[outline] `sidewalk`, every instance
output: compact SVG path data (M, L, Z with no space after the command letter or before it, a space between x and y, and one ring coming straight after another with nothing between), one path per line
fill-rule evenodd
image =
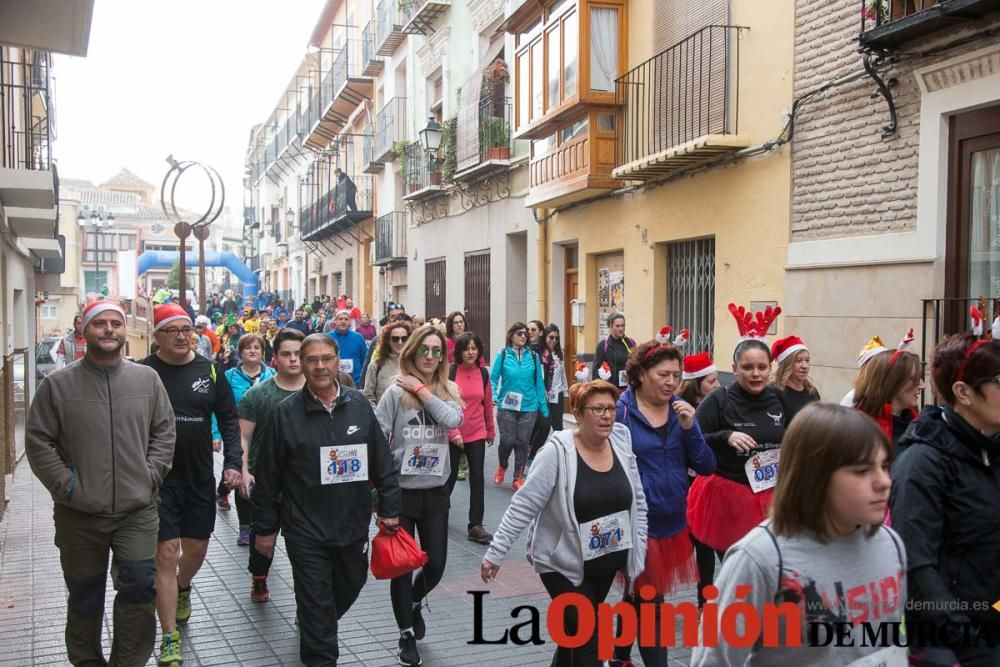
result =
M426 612L427 636L418 646L425 666L490 665L548 665L554 648L547 635L545 613L549 599L530 565L525 562L523 537L503 566L497 581L488 587L479 580L479 566L487 547L466 541L465 532L469 485L459 481L453 493L448 563L444 579L429 597L430 612ZM235 510L219 513L207 560L194 581L192 618L183 632L184 667L216 665L298 665L298 640L291 570L280 539L269 583L272 601L264 605L250 602L246 547L236 547L237 521ZM0 666L66 665L63 637L66 595L53 536L52 501L22 458L15 472L10 504L0 529ZM359 598L340 624L341 665L395 666L398 633L389 604L388 582L370 578ZM524 604L538 607L541 645L467 645L473 637L473 599L469 590L489 590L483 604L483 638L495 639L511 626L527 620L527 612L512 620L511 611ZM513 492L508 488L486 484L487 530L495 529ZM691 651L680 649L670 652L670 667L688 665ZM496 467L496 447L487 452L487 477ZM680 593L676 599L693 600L693 588ZM620 600L620 591L613 590L608 601ZM109 612L113 591L109 588L106 607ZM105 634L105 648L110 647L110 638Z

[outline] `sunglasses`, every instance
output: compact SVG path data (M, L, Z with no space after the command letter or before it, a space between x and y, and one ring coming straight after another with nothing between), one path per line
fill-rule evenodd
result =
M443 354L443 348L439 347L431 348L425 345L420 345L417 349L417 356L425 356L429 355L436 359L440 359Z
M409 336L391 336L390 338L391 342L398 343L404 343L408 340Z
M515 336L526 336L527 332L524 330L514 331L513 334Z

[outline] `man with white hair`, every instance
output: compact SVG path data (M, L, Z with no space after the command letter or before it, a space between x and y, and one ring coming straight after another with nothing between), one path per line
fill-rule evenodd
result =
M195 320L195 333L197 337L195 344L195 351L200 355L208 359L213 359L212 341L205 331L211 326L211 322L207 316L203 315L199 315Z
M341 371L351 376L355 386L361 386L362 371L367 351L367 345L363 337L350 329L351 324L350 313L346 310L339 310L336 315L334 321L334 327L327 335L333 339L338 345Z

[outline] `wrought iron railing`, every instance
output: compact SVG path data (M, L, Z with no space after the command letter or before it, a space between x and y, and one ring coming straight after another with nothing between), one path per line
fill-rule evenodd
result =
M325 228L352 215L359 219L372 211L372 176L365 174L349 177L349 181L337 182L314 200L312 204L300 210L300 231L303 238L313 236ZM317 183L307 184L310 189L315 191L321 186Z
M912 16L941 3L937 0L861 0L861 33Z
M50 55L45 52L12 47L5 50L0 49L0 142L0 167L15 169L36 170L48 170L52 163L51 149L52 133L52 111L49 87Z
M403 196L429 188L443 185L443 160L435 155L428 155L420 141L408 145L405 150L405 168L403 172L404 187Z
M376 53L375 30L375 20L367 22L362 32L362 63L364 67L369 63L379 59Z
M469 107L459 114L457 121L457 171L461 171L492 160L509 160L511 153L512 106L510 98L493 99L488 97L482 100L478 106Z
M374 265L384 265L399 262L405 262L407 257L406 220L406 213L401 211L394 211L375 219L375 250Z
M408 137L407 99L403 97L397 97L388 101L376 115L375 130L375 148L376 158L381 158L391 151L395 142L406 141Z
M402 13L399 9L398 0L381 0L377 6L376 15L376 28L375 41L377 50L382 51L387 41L394 35L399 36L401 28L404 22L402 17Z
M616 125L616 165L620 166L683 144L706 135L738 133L739 104L739 35L744 27L725 25L711 25L705 27L629 71L616 81L616 103L621 106L620 120Z
M375 155L375 138L371 131L371 126L365 128L363 136L363 162L365 166L380 164Z

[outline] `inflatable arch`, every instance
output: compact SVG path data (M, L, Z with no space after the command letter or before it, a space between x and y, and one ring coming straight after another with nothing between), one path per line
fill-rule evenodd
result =
M240 279L242 286L244 299L252 299L256 297L259 291L259 281L256 274L232 252L222 252L213 251L205 253L205 267L225 267ZM179 261L179 251L145 251L137 257L137 271L140 276L154 268L171 267ZM190 252L186 254L185 262L188 268L198 268L198 253Z

